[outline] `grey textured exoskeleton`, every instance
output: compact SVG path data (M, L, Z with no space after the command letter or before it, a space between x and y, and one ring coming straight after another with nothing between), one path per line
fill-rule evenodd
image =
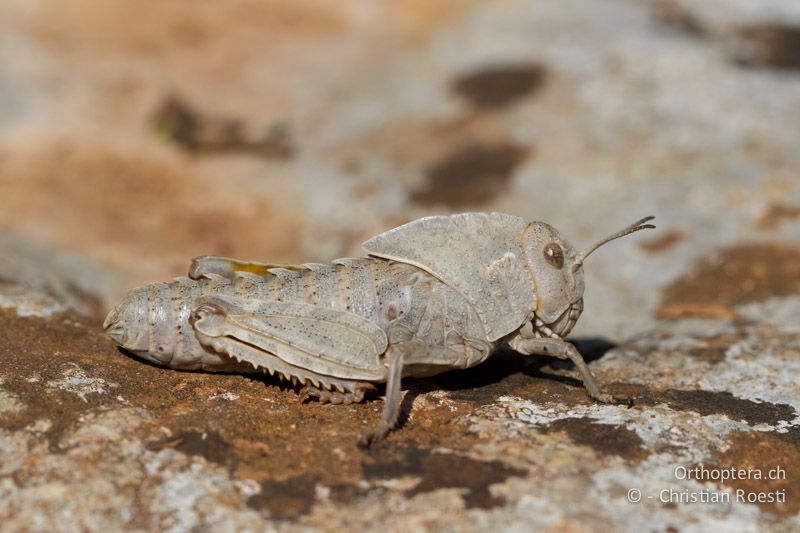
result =
M302 384L301 397L336 403L358 402L377 383L386 383L386 399L380 425L362 438L362 445L383 437L396 425L400 404L400 382L402 376L429 376L452 369L469 368L482 362L504 343L524 355L546 355L573 361L591 398L601 402L625 401L602 392L577 349L564 340L583 310L583 262L599 245L641 229L652 228L648 216L579 253L551 225L504 214L467 213L418 219L370 239L363 245L370 257L339 259L330 264L274 265L205 256L193 261L187 278L135 288L108 316L103 327L122 348L150 361L173 368L229 371L257 369Z

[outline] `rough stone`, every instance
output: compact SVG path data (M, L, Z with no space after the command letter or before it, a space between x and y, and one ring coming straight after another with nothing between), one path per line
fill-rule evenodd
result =
M80 253L86 260L118 274L123 284L102 300L116 299L127 286L185 274L189 259L207 253L279 262L322 261L360 252L360 241L411 219L452 209L497 210L551 223L580 247L646 214L655 214L661 234L627 239L595 254L587 264L586 311L575 333L620 339L652 327L663 301L660 289L681 277L696 260L737 244L794 244L800 239L797 132L800 91L793 44L800 22L797 4L783 0L638 1L634 0L488 3L421 0L378 6L367 0L349 3L236 0L233 9L176 0L141 11L137 0L113 0L94 7L83 0L4 3L0 10L0 55L6 68L0 76L0 227L30 240ZM434 180L436 166L466 147L513 146L531 155L480 174L476 180ZM685 312L708 313L709 309L683 307Z
M20 315L36 315L45 316L71 308L82 314L100 317L114 304L113 298L121 291L122 284L119 276L88 261L77 254L42 245L0 230L0 284L4 284L0 307L15 307Z
M504 353L475 368L424 380L406 380L403 427L366 452L355 446L358 434L378 420L380 404L374 397L363 404L345 406L300 404L297 391L267 377L179 372L148 365L118 351L96 323L67 310L45 316L22 316L12 309L0 310L0 450L0 521L8 528L108 530L161 529L180 532L195 529L422 529L473 530L481 527L518 529L564 527L579 530L651 528L791 529L799 525L800 405L800 343L797 334L768 319L775 314L800 312L799 298L768 300L751 320L682 318L663 322L653 331L595 355L590 367L612 393L631 395L634 407L594 404L587 399L573 368L551 360ZM721 472L732 468L750 471L750 478L707 479L696 471ZM737 490L746 497L785 494L785 501L738 502ZM732 498L724 503L690 503L680 498ZM641 490L641 502L628 502L630 490ZM784 477L766 479L783 468ZM578 346L599 346L594 340Z

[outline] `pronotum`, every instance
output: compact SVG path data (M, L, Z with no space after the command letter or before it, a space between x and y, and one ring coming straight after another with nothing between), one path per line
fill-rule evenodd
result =
M605 403L627 401L602 392L579 352L565 339L583 310L583 262L595 249L612 240L653 226L648 216L578 252L550 225L500 213L468 213L422 218L376 236L362 244L369 257L339 259L328 264L274 265L207 256L193 260L188 276L135 288L109 314L104 324L107 334L127 351L152 362L173 368L221 371L256 369L301 384L300 397L335 403L359 402L378 383L386 383L384 408L379 424L360 438L362 446L384 437L397 424L402 376L429 376L453 369L469 368L482 362L504 344L523 355L546 355L573 361L591 399Z

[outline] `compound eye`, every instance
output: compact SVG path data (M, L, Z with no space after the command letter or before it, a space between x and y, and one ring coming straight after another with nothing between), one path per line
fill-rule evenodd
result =
M557 269L561 269L564 264L564 256L562 248L556 242L551 242L544 247L543 252L544 257L548 264Z

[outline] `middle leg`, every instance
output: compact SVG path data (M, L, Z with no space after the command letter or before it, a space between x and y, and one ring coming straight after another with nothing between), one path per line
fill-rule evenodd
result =
M388 366L388 374L386 384L386 392L381 420L375 428L365 433L359 441L359 446L366 449L372 444L386 437L390 431L396 427L400 413L401 399L401 382L404 368L416 365L421 365L425 367L458 368L464 358L463 354L447 347L431 345L419 340L413 340L390 345L386 353L386 359ZM423 372L422 375L431 375Z

